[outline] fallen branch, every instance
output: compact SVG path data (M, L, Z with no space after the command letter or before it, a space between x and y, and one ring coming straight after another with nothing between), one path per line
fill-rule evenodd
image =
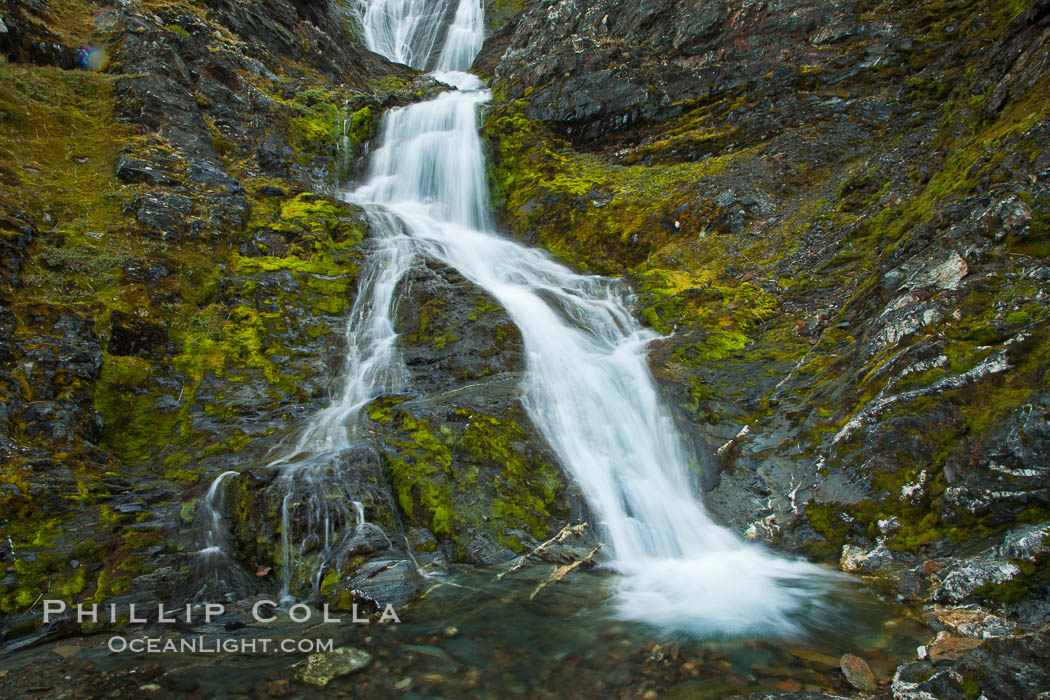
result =
M529 600L533 600L539 592L545 588L548 584L562 580L566 576L574 570L584 564L592 560L601 548L600 543L584 558L567 565L557 567L545 581L538 585L530 595Z
M497 575L496 580L501 580L503 577L523 568L528 560L534 557L552 545L560 543L571 536L581 536L588 526L590 526L586 522L575 525L567 525L557 534L552 538L542 543L529 552L521 556L516 564L511 568Z

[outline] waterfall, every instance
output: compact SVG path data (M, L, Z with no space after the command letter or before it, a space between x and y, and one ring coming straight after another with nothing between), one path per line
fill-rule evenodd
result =
M401 63L423 70L431 58L443 20L449 8L449 0L358 0L357 10L362 30L362 37L367 47L395 62Z
M433 100L392 111L386 117L366 182L345 197L373 213L376 237L399 241L410 237L423 254L452 267L498 300L522 332L528 361L523 401L528 413L585 496L611 552L611 566L621 574L615 605L622 618L704 634L790 634L798 631L801 615L811 614L828 575L817 566L774 556L712 522L702 507L684 449L648 369L647 346L656 336L631 316L627 292L618 281L575 274L541 253L492 233L483 154L477 123L478 106L491 97L474 76L464 73L480 48L482 36L482 8L478 0L461 0L438 65L438 78L458 88ZM368 8L411 18L395 32L365 32L370 49L387 51L387 34L408 36L417 31L412 2L400 2L401 11L391 11L392 2L376 1ZM390 300L376 298L368 308L386 324L391 313Z
M349 348L337 399L310 419L294 441L270 465L281 469L283 597L291 598L298 582L313 580L315 596L321 567L342 560L351 537L364 527L363 511L346 475L354 463L339 456L355 448L358 415L369 401L404 387L407 375L396 344L394 292L417 254L445 263L498 300L522 332L527 367L522 400L528 414L582 492L600 526L611 568L619 573L614 605L621 618L701 635L789 635L799 633L803 619L818 610L831 574L806 562L777 557L714 523L703 509L686 454L648 368L647 346L656 336L631 315L629 290L618 280L575 274L543 253L506 239L493 231L478 117L479 107L491 97L478 78L466 72L483 39L483 14L480 0L460 0L439 53L435 50L449 3L412 0L373 0L358 7L367 47L411 66L436 65L435 77L455 88L431 100L387 112L365 182L344 197L367 211L374 236L346 332ZM297 508L309 531L294 535L292 519ZM311 571L301 572L307 552L315 552Z

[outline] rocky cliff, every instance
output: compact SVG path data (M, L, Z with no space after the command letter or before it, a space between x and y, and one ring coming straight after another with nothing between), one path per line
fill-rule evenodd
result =
M1046 645L1050 507L1050 332L1047 309L1050 243L1050 4L1043 0L796 0L734 3L717 0L536 0L487 3L492 34L475 67L495 91L484 117L494 202L506 231L583 271L626 277L637 292L637 313L664 336L653 347L652 366L696 455L708 510L743 535L877 580L949 639L990 639L981 648L902 666L892 686L897 697L1023 696L1044 683L1037 652ZM279 575L280 519L265 456L329 398L342 364L344 333L369 232L363 212L332 197L358 170L384 110L436 94L435 81L362 49L347 4L322 0L145 0L0 2L0 355L0 605L3 640L16 645L69 629L41 629L32 608L44 594L71 600L169 600L198 594L191 555L203 497L216 474L240 471L226 498L239 566L266 587ZM403 560L410 546L424 561L500 562L582 518L584 508L520 407L521 339L504 311L457 273L422 261L402 285L398 324L413 388L367 408L374 453L340 457L360 478L349 493L392 538L363 541L357 558L323 574L320 594L342 606L377 576L369 561ZM392 568L379 584L410 598L421 585L409 568ZM293 509L292 526L301 535L310 514Z
M1047 307L1050 134L1047 105L1050 5L1044 2L660 2L565 2L534 2L492 41L476 67L491 77L497 98L485 127L492 152L492 183L508 231L582 269L629 277L638 292L638 312L663 335L652 360L685 432L714 460L699 467L709 509L748 538L771 542L886 582L900 599L927 603L926 618L935 628L981 639L1000 618L1033 635L1046 624L1050 417ZM927 666L904 697L972 692L974 677ZM1023 681L1005 691L986 675L989 692L1027 694ZM981 622L961 631L955 606Z

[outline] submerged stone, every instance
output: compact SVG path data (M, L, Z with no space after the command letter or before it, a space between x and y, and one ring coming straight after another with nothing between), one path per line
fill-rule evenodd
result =
M350 674L363 669L371 663L372 657L368 652L350 647L340 647L331 652L310 654L307 659L297 664L296 677L303 682L319 688L323 688L336 678Z

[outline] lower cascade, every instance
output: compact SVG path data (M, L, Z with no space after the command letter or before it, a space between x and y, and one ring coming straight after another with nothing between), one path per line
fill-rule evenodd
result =
M453 88L432 100L388 112L364 183L344 197L368 211L375 242L346 333L349 346L339 397L311 419L291 446L270 463L281 471L283 600L308 583L317 597L323 566L347 557L366 525L359 506L355 514L347 510L355 495L338 454L355 448L358 413L373 399L401 388L406 378L394 331L395 289L418 255L448 265L499 301L523 334L527 365L522 401L529 415L582 492L598 524L610 567L620 574L614 606L621 618L702 636L746 634L791 635L816 622L833 575L809 563L777 557L712 522L701 505L686 453L648 368L647 345L658 336L631 316L629 290L617 280L576 274L541 253L493 233L477 111L491 97L477 77L465 72L481 44L481 6L476 0L461 1L432 75ZM433 43L439 16L420 17L412 3L374 2L363 12L364 36L373 50L423 66L432 61L411 48ZM289 510L305 509L306 530L295 533ZM305 551L319 551L310 571L301 571ZM222 536L211 534L207 543L222 541ZM214 557L214 543L203 551Z

